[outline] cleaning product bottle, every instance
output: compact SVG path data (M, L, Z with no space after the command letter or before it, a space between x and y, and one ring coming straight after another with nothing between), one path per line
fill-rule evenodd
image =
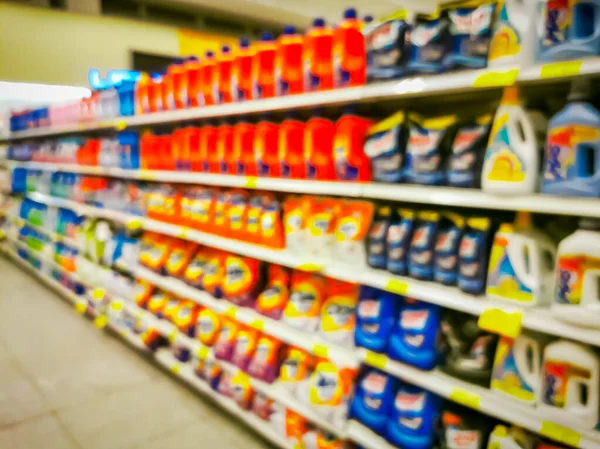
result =
M260 219L260 235L259 239L262 244L273 249L283 249L285 246L285 240L284 229L281 217L281 204L279 200L273 193L263 195L263 207Z
M408 60L408 54L406 50L406 41L407 33L410 27L406 20L407 14L407 10L400 10L385 18L385 20L379 23L372 22L363 28L363 33L365 36L367 56L367 80L382 80L398 78L406 74L407 72L406 64Z
M289 288L291 275L289 269L275 264L270 264L268 270L268 275L269 279L266 288L258 297L256 304L256 310L263 315L275 319L280 319L289 299Z
M383 434L387 423L388 416L394 404L394 396L398 388L400 383L399 379L383 373L376 369L372 368L367 368L357 383L357 388L350 409L350 417L355 418L378 434Z
M436 395L419 387L408 384L401 384L395 396L392 408L388 418L385 433L386 437L391 443L400 448L425 449L431 448L435 439L436 428L441 410L441 399Z
M321 308L321 316L319 333L327 340L342 346L349 347L353 346L355 326L356 326L356 309L359 293L359 286L355 284L332 279L328 279L327 292L327 296Z
M397 316L401 301L401 298L389 292L381 291L371 287L361 286L360 293L356 316L356 328L354 337L356 345L373 351L382 353L386 350L387 342Z
M463 291L475 295L479 295L485 290L485 286L487 274L488 258L490 250L490 239L492 231L492 224L490 219L485 217L480 218L476 217L472 217L467 220L465 229L460 244L458 254L459 261L458 282L459 288Z
M279 158L278 140L279 136L279 126L272 121L271 117L266 116L256 125L254 141L254 150L257 163L258 175L269 177L281 177L281 162Z
M449 30L449 24L448 19L444 16L440 16L440 12L436 12L429 15L421 14L417 14L411 29L407 45L409 56L409 60L407 64L408 69L412 72L421 73L437 73L443 71L442 61L445 55L449 52L452 42Z
M254 259L230 254L225 257L225 275L222 287L224 297L238 306L249 307L254 307L258 293L262 289L261 280L261 261Z
M370 229L367 238L367 252L368 256L367 261L369 266L379 269L385 269L387 262L387 253L386 244L388 232L391 222L391 206L384 206L377 209Z
M554 298L552 304L553 315L557 318L577 325L596 328L600 327L597 313L600 303L600 292L598 287L600 276L600 222L592 219L582 219L579 223L579 228L571 235L562 240L558 246Z
M246 232L248 203L248 192L240 189L232 189L226 191L225 196L226 206L225 204L226 224L225 234L230 238L233 238L241 240L246 240L247 236Z
M184 68L186 78L188 105L192 108L197 107L201 105L202 90L200 80L201 69L201 64L199 60L196 56L191 56L185 59Z
M439 438L441 449L463 449L467 447L470 449L484 449L494 423L489 417L478 412L449 401L444 403L440 421Z
M281 162L281 174L283 178L302 179L306 178L307 165L304 154L304 146L305 124L299 120L293 113L288 113L287 117L281 124L279 128L278 144L279 150L279 158Z
M275 71L276 45L270 33L265 33L261 34L261 39L254 44L255 50L252 67L253 93L253 99L259 99L270 98L275 96Z
M232 353L231 362L235 365L239 367L242 371L247 372L250 363L255 353L260 334L257 330L246 326L241 326L240 330L237 332Z
M465 225L465 219L459 215L451 212L447 212L443 214L439 229L437 234L434 253L434 265L433 269L434 275L434 280L446 285L456 285L458 274L458 251L460 242Z
M233 101L244 101L253 99L253 91L252 68L254 53L249 40L244 38L239 41L239 49L234 59L232 69L232 91Z
M415 226L408 254L408 271L410 276L418 279L427 280L433 280L433 274L434 251L440 219L440 213L429 211L421 211L417 213L417 222Z
M214 52L210 51L206 51L204 59L200 63L200 80L199 84L201 89L201 94L198 96L199 106L210 106L215 104L218 95L217 84L217 80L216 61Z
M599 410L600 358L595 350L586 346L568 341L560 340L546 346L543 358L541 380L542 384L539 392L537 409L541 415L546 417L565 426L582 429L592 429L597 426L599 418Z
M440 349L438 344L441 313L441 309L438 305L417 301L411 298L405 298L401 306L396 323L389 340L387 354L392 358L424 370L431 370L437 365L441 357Z
M536 6L538 20L542 19L544 23L538 23L536 27L537 33L537 61L556 61L571 60L600 55L600 6L597 1L591 0L572 3L557 1L539 0Z
M220 315L208 308L204 308L198 313L196 321L196 327L195 334L197 339L204 345L211 346L216 342L221 330L222 319Z
M221 360L230 361L237 334L241 328L241 324L236 321L224 317L218 337L214 345L214 354L216 359Z
M292 274L291 285L291 293L289 301L286 306L283 313L282 320L293 327L308 333L315 332L318 327L320 317L319 313L325 297L326 291L326 284L324 278L316 274L297 271Z
M375 124L369 127L364 146L364 152L370 160L373 174L373 180L379 182L399 183L403 178L403 172L406 146L408 138L408 131L405 125L405 113L400 111L382 121Z
M325 25L324 19L320 18L316 18L306 33L304 43L303 57L304 79L304 90L307 92L328 90L333 88L333 31Z
M217 127L211 122L206 122L202 128L199 143L199 151L201 159L204 161L204 165L203 172L219 173L220 169L220 166L216 150L219 135Z
M366 53L364 36L361 30L362 26L357 17L356 9L350 8L344 12L344 20L333 30L333 70L334 88L342 87L357 86L365 84L366 80Z
M532 229L530 213L518 212L515 226L508 223L502 224L495 235L491 249L486 290L488 297L514 302L526 306L550 305L551 300L554 272L554 264L556 257L556 248L551 239L541 232Z
M221 54L217 57L215 68L216 75L217 95L215 99L215 104L231 103L233 100L233 79L232 81L234 58L231 49L228 45L223 45L221 49Z
M490 43L487 63L488 67L519 67L524 68L532 65L535 57L536 35L536 26L534 22L535 13L534 2L525 2L518 0L504 0L501 5L500 11L495 24Z
M600 113L589 101L591 92L589 83L585 81L573 82L567 105L549 121L542 186L542 193L564 196L591 197L600 197ZM600 14L600 4L596 9Z
M530 434L529 434L523 429L514 425L509 428L503 425L496 425L489 437L487 449L534 449L535 438ZM537 449L541 449L539 446Z
M315 111L312 116L306 124L304 138L304 156L307 166L307 179L323 181L331 181L336 179L336 174L333 156L333 145L335 132L336 128L334 123L321 115L320 111Z
M336 176L338 180L348 181L367 182L371 180L371 165L369 159L364 151L364 143L367 132L372 123L371 120L356 115L352 107L346 107L342 115L336 124L333 148L333 157L335 168Z
M254 150L254 143L256 126L243 118L235 124L233 135L233 149L234 157L237 157L237 174L245 176L257 176L257 167L256 156Z
M304 39L302 35L298 34L293 26L286 26L282 35L277 39L276 46L275 79L276 85L275 87L277 96L302 93L304 89L303 62L303 57Z
M277 384L290 394L290 395L295 396L299 385L300 385L307 380L314 365L314 361L312 355L303 350L292 346L288 347L281 366L280 373Z
M232 174L236 174L237 168L237 160L232 158L233 153L234 129L232 125L227 121L224 120L218 127L217 134L217 144L213 151L215 155L214 158L209 157L209 169L211 173ZM214 172L217 168L218 164L218 170Z
M387 232L387 256L386 269L392 273L399 275L406 275L408 271L407 256L413 236L413 232L415 225L415 211L407 209L397 209L395 217L393 217Z
M367 256L364 242L372 222L374 211L374 204L368 201L348 201L340 203L340 206L334 232L335 240L331 255L332 259L357 268L366 268L367 264Z
M279 372L279 365L281 361L281 353L284 346L282 342L276 338L266 335L262 335L258 340L254 355L248 367L248 374L253 377L262 380L271 384L278 376Z
M524 403L534 405L539 393L541 379L540 375L542 356L547 339L537 335L524 333L514 339L504 336L500 337L496 350L491 381L491 389L502 393Z
M517 194L526 194L535 192L538 181L537 177L539 172L539 146L541 141L538 137L540 131L545 128L546 121L541 114L528 111L520 104L518 87L511 86L505 88L500 105L495 116L483 164L481 182L482 190L494 193Z

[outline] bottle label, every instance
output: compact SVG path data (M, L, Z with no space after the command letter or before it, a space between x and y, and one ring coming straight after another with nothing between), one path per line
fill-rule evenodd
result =
M490 144L486 154L486 166L489 167L486 176L489 181L514 182L523 182L525 178L525 172L526 168L521 158L513 151L509 137L508 122L509 118L508 114L503 114L495 120L490 140Z
M488 286L487 291L493 295L525 303L531 303L534 299L532 291L528 286L524 284L515 271L508 253L508 247L509 243L505 237L497 235L494 240L489 262Z
M550 360L546 360L543 365L542 382L542 401L546 404L562 409L566 407L567 401L568 385L572 378L576 378L581 381L589 383L591 379L591 373L588 369L562 361ZM572 389L572 393L577 393L578 389ZM578 398L574 403L578 403ZM582 407L587 404L581 404Z
M579 173L573 173L572 169L576 169L576 165L584 165L586 161L583 157L577 155L577 149L582 144L589 144L594 145L600 138L600 132L595 128L584 126L569 126L565 127L557 127L549 130L546 151L546 164L544 172L544 181L563 181L575 176L579 176ZM593 170L595 167L581 167L584 171L589 169Z
M555 300L561 304L569 304L576 305L580 304L582 298L583 284L585 272L592 269L600 269L600 259L583 256L560 256L557 264L558 268L557 273L557 287L555 290Z
M491 385L492 389L500 390L506 393L524 401L530 402L535 399L535 393L532 387L526 381L521 374L515 358L513 341L503 336L497 350L493 369ZM533 354L526 354L526 363L536 364L536 361L532 359Z
M545 16L544 38L541 43L545 47L552 47L556 45L562 44L567 41L567 30L571 22L571 8L568 0L549 0L546 7Z

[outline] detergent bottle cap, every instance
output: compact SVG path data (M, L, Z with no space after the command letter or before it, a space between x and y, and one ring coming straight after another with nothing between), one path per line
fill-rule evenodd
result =
M286 25L288 26L285 26L283 34L286 35L292 35L296 33L296 30L294 26Z
M373 22L374 19L373 16L369 15L365 15L363 20L365 23L369 23Z
M221 52L224 54L226 54L230 53L231 49L228 45L223 45L221 48Z
M324 27L325 25L325 20L322 18L315 18L313 21L312 26L315 27Z
M271 41L273 38L271 33L267 32L263 32L261 35L261 41Z
M248 48L250 47L250 43L249 39L245 38L241 38L239 44L240 48Z
M513 86L509 86L504 88L503 96L502 97L501 104L508 105L514 105L519 104L519 91L517 87Z
M344 19L356 19L357 17L357 12L355 8L349 8L344 11Z
M532 229L532 221L530 212L520 211L518 211L515 220L515 228L523 230Z
M209 50L205 52L205 57L209 59L213 58L214 56L214 52Z
M591 88L589 79L580 79L572 81L571 88L568 97L568 101L571 102L584 101L589 100Z

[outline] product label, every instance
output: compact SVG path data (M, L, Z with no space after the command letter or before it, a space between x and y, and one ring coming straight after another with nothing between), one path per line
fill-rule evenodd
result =
M520 280L511 262L508 252L508 243L506 238L497 235L494 240L494 243L490 257L488 279L488 291L490 294L525 303L529 303L534 300L532 290Z
M488 171L486 175L487 179L491 181L512 182L522 182L525 178L525 167L523 161L512 149L509 136L508 123L509 117L507 113L496 118L490 139L490 145L486 154L486 162L485 166Z
M490 43L488 61L494 61L502 57L518 55L521 50L521 37L517 31L508 20L508 15L505 3L501 9L497 24L495 27L493 35Z
M363 388L370 394L382 394L384 391L388 382L388 377L379 373L371 372L363 379L362 384Z
M571 172L572 166L575 170L575 165L581 165L581 170L593 170L595 167L584 167L586 161L584 156L576 154L581 144L586 144L595 145L600 138L600 132L595 128L584 126L553 127L549 130L546 151L546 164L544 172L544 180L553 181L560 181L568 179L571 176L579 176L580 174Z
M572 12L569 0L549 0L547 4L545 17L544 38L541 44L545 47L551 47L565 42L567 38L567 30L571 22L571 16Z
M212 336L216 328L216 324L211 316L205 315L200 315L197 320L197 326L198 332L200 339L205 338Z
M449 17L452 23L450 27L452 34L466 34L476 36L488 32L492 22L494 9L493 5L483 5L471 11L465 11L464 9L452 10L449 13Z
M591 373L588 369L558 360L544 360L542 376L542 399L544 403L561 409L566 406L569 382L578 381L589 386L591 378ZM572 404L574 406L580 405L582 408L588 404L582 402L583 398L577 396L579 389L571 389L572 393L576 395L575 400Z
M426 324L429 317L429 311L425 310L405 310L400 313L400 318L399 323L400 327L404 329L417 330L423 330Z
M358 310L358 315L362 318L375 318L379 317L380 313L381 305L379 301L375 300L363 300L359 303Z
M353 241L357 237L360 228L360 224L356 218L352 217L345 217L337 222L335 237L337 242Z
M480 449L480 440L481 436L478 431L470 430L463 430L456 428L448 428L445 433L446 443L446 449Z
M583 289L584 278L587 270L595 270L600 269L600 259L583 256L562 256L558 258L557 282L555 292L555 299L558 303L578 305L581 301ZM594 281L598 277L594 277L589 280Z
M442 30L442 25L440 21L433 21L428 23L424 23L417 26L412 31L410 36L410 40L412 44L418 47L422 47L428 44L438 36Z
M373 50L384 49L391 46L396 47L396 42L399 36L401 23L395 22L388 22L379 26L370 32L366 37L366 45L369 50Z
M408 412L418 412L422 411L425 405L425 393L414 394L405 392L401 390L397 394L395 400L395 406L397 410Z
M421 173L428 173L437 171L442 159L438 153L438 146L445 130L429 130L415 127L411 127L409 134L409 138L407 146L407 153L411 156L408 163L413 171Z
M515 357L513 340L503 337L498 345L494 362L491 385L492 389L500 390L506 393L524 401L530 402L535 399L535 393L532 387L526 381L521 374ZM537 361L532 360L533 354L526 354L524 358L528 365L537 363Z

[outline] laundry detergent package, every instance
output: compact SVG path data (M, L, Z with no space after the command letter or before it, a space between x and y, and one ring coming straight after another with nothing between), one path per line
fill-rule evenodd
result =
M475 69L487 67L488 53L494 25L496 12L496 1L480 1L478 6L462 5L448 10L449 28L452 44L451 49L441 62L446 69L466 68Z
M380 353L385 352L391 331L395 323L401 303L401 298L394 294L366 286L362 286L360 292L359 301L357 307L356 319L355 342L356 345Z
M494 422L491 418L476 411L452 402L448 401L443 404L441 416L441 423L438 433L438 438L441 444L441 449L464 449L467 441L469 449L485 449L487 441L494 424Z
M248 374L255 378L271 383L279 376L279 366L282 356L283 343L279 340L273 337L266 335L262 335L258 340L254 354L248 368Z
M165 269L168 275L174 277L180 277L184 272L190 261L198 249L198 245L192 242L178 241L173 246L169 256L165 263Z
M388 417L394 403L394 396L399 386L400 380L373 368L368 368L360 376L350 410L350 417L356 419L366 426L373 430L376 434L383 434L386 426Z
M396 393L386 426L385 433L387 439L396 446L414 449L428 449L432 447L435 440L438 421L442 402L440 397L419 387L408 384L401 384Z
M225 274L222 286L224 297L235 304L244 307L254 307L258 294L262 287L262 262L255 259L230 254L225 257Z
M464 218L454 213L449 212L443 213L438 231L435 245L434 256L434 280L446 285L456 285L458 274L458 255L459 247L462 235L466 222Z
M334 232L335 236L335 241L331 255L332 259L345 264L351 265L355 268L366 267L367 256L364 241L372 222L374 211L374 204L368 201L347 201L340 203L339 210Z
M435 243L440 220L440 214L436 212L426 211L422 211L417 214L417 218L408 254L408 271L410 276L422 280L433 280L433 268Z
M202 281L202 288L217 299L223 297L223 285L225 277L225 259L226 255L218 250L214 250L209 253L210 256L204 265Z
M373 180L379 182L397 183L403 180L403 171L405 159L405 153L408 136L408 129L405 123L406 116L404 112L400 111L382 121L370 126L368 130L364 146L364 151L371 161L371 167Z
M288 347L282 363L277 384L284 389L294 397L299 386L308 379L314 367L314 359L312 355L301 349L292 346Z
M387 270L394 274L401 275L406 275L408 271L407 256L412 238L415 225L415 211L407 209L397 209L388 229L387 236L387 266Z
M388 230L391 223L391 215L392 211L390 206L384 206L377 209L370 229L368 233L366 242L367 248L367 262L370 267L380 269L385 269L387 262L387 252L386 247Z
M306 226L310 212L310 207L313 201L307 197L291 196L285 199L283 207L285 236L286 240L286 248L291 252L298 254L303 254L306 250L307 231Z
M242 325L236 335L232 353L231 362L237 366L243 371L247 372L250 363L255 353L260 334L257 330Z
M225 196L226 206L225 204L226 224L228 228L227 236L242 240L246 240L248 201L248 193L244 190L233 189L226 192Z
M473 188L479 188L481 179L481 171L490 132L493 117L492 114L485 114L476 118L474 122L460 127L457 132L452 143L451 152L448 165L448 185L456 187Z
M461 241L458 253L459 261L458 284L459 288L465 292L476 295L482 294L485 289L487 274L488 261L490 252L493 232L491 228L492 224L490 218L469 218L466 222L466 226Z
M320 312L326 293L326 280L322 276L315 274L298 271L292 274L290 298L283 312L282 320L293 327L308 333L315 332L318 328L320 316Z
M409 26L406 21L407 12L404 9L395 13L380 24L371 28L365 37L365 41L367 49L367 78L369 81L399 78L407 73L407 69L406 64L408 60L408 53L405 47L405 42L406 36Z
M213 252L209 249L205 248L200 248L193 257L185 269L183 280L187 283L196 288L203 288L203 279L206 265L209 261Z
M221 330L222 320L221 316L209 308L203 308L198 314L196 320L196 328L195 333L196 337L203 345L212 346L217 339Z
M418 73L438 73L443 70L442 61L444 57L450 50L452 44L449 29L449 20L445 17L440 17L439 13L435 13L430 15L419 14L415 17L415 21L410 32L407 48L409 55L408 68L411 72Z
M214 346L214 350L215 358L222 360L229 361L231 358L237 334L241 328L241 324L231 319L223 319L220 332Z
M438 343L440 330L441 308L433 304L417 301L411 298L405 298L398 314L396 324L390 337L387 352L391 358L425 370L431 370L437 365L441 358L441 350Z
M311 258L321 259L330 257L335 240L336 217L338 217L341 206L341 202L328 198L316 198L311 201L310 212L306 221L307 236L305 253Z
M159 318L164 318L164 308L172 297L168 294L160 290L156 290L149 299L147 308L149 312L153 314Z
M406 147L406 161L404 171L404 177L407 182L411 183L429 185L446 185L447 179L446 160L450 153L450 147L456 133L457 116L453 115L431 118L425 118L412 112L409 116L409 135Z
M352 347L354 340L354 334L356 322L356 315L355 313L358 300L360 286L352 283L340 281L332 279L327 279L327 296L321 308L320 327L319 332L327 340L345 347Z
M257 312L268 317L276 320L280 319L287 304L289 299L291 274L289 269L272 263L268 268L268 281L265 289L258 297L255 308Z
M269 421L271 416L273 413L273 409L274 403L273 399L262 393L255 391L253 399L251 408L252 412L260 418L265 421Z
M172 296L164 307L163 312L164 319L165 319L173 323L176 315L180 306L181 306L183 301L180 298Z
M283 249L285 246L285 239L284 228L282 218L282 205L278 198L272 194L265 194L263 197L263 207L260 219L260 242L264 245L276 249Z
M181 332L189 337L195 337L197 318L200 309L198 305L192 301L188 300L184 300L181 304L174 315L173 322Z

